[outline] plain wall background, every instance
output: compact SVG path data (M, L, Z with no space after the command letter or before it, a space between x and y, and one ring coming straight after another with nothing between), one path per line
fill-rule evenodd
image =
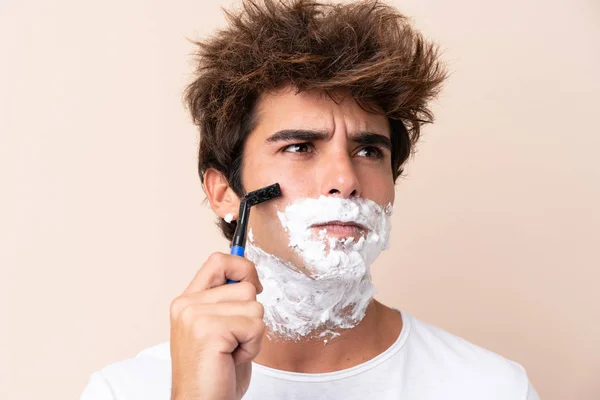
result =
M71 399L79 396L91 372L120 359L131 357L143 348L168 339L168 308L211 251L227 251L204 197L196 171L197 134L182 104L182 90L191 77L193 47L185 38L199 39L225 23L220 7L232 5L232 1L41 1L0 0L0 399ZM600 234L599 100L600 84L600 4L595 0L561 1L395 0L392 4L414 19L415 25L441 45L452 75L434 106L437 122L427 127L417 155L398 186L391 248L372 268L379 299L525 365L543 400L600 399Z

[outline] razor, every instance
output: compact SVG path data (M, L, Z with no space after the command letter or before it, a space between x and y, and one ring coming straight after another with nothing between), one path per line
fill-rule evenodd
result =
M276 183L248 193L243 198L240 204L239 213L236 230L233 236L231 247L230 254L243 257L244 255L247 236L247 228L251 207L270 200L280 197L281 193L280 185ZM227 279L227 284L233 283L237 283L238 281Z

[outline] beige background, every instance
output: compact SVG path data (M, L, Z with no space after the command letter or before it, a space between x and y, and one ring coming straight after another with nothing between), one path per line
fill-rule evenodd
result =
M0 0L0 319L0 399L77 399L91 372L168 338L168 304L184 287L210 252L227 250L227 244L218 234L195 172L196 134L181 103L181 91L190 78L192 46L184 39L203 36L225 22L219 7L232 1L41 1ZM429 36L440 42L453 75L435 106L437 123L429 127L407 177L399 183L391 249L372 268L380 299L523 364L544 400L600 400L600 249L600 169L599 165L600 7L596 0L560 1L396 0L396 4Z

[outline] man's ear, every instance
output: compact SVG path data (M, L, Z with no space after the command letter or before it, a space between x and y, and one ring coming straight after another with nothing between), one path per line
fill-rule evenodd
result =
M240 199L231 187L223 174L215 169L209 167L204 174L204 189L212 209L220 218L225 218L229 214L233 215L233 220L237 220L240 203Z

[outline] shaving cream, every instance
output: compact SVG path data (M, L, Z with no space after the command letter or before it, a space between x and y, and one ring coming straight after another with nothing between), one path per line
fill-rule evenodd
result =
M289 246L300 255L304 263L302 268L262 250L255 242L251 229L245 255L255 263L259 277L264 289L257 299L265 308L265 323L269 329L269 336L283 339L324 338L324 344L339 335L339 330L353 328L361 321L375 291L371 282L370 265L384 249L388 247L392 206L382 207L370 200L359 198L344 199L336 197L322 196L317 199L311 198L300 199L287 206L283 212L278 212L278 218L289 236ZM356 243L353 237L341 238L328 236L325 229L315 233L314 225L326 224L333 221L356 224L364 228Z

